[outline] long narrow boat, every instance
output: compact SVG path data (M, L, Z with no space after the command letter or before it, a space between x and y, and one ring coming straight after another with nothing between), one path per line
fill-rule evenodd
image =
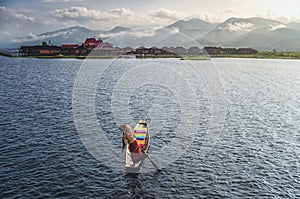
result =
M150 136L149 129L147 125L147 121L145 120L139 120L134 129L134 133L136 138L139 145L142 149L144 153L131 153L129 149L129 145L127 143L126 150L126 157L125 168L128 173L139 173L140 169L142 166L146 158L146 154L148 151L150 144Z

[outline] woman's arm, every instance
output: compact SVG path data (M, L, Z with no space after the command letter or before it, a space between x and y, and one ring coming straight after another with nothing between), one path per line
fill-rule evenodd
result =
M123 136L122 141L123 145L122 146L122 152L124 149L126 144L126 140L127 140L126 136L123 131Z

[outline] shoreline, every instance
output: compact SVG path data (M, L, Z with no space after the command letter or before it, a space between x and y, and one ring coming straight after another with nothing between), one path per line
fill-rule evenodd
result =
M202 61L209 60L212 58L243 58L264 59L277 59L296 60L300 60L300 52L265 52L261 51L263 52L259 52L256 54L227 54L213 55L205 56L207 55L187 56L181 56L159 55L148 55L144 56L136 55L135 59L145 59L154 58L152 59L161 58L177 58L181 60L189 60ZM48 59L108 59L123 58L120 56L67 56L58 55L52 56L13 56L10 54L0 54L0 56L3 56L11 58L27 58Z

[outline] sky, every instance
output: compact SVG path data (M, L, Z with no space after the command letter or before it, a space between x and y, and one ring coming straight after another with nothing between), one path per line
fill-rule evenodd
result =
M294 22L300 22L300 0L253 0L249 1L237 0L0 0L0 41L9 40L20 37L29 36L33 37L41 33L67 27L76 25L85 27L96 30L108 30L118 25L128 27L134 27L143 26L156 27L168 25L176 21L181 19L185 20L195 18L214 23L220 23L231 17L249 18L250 17L260 17L278 20L285 23Z

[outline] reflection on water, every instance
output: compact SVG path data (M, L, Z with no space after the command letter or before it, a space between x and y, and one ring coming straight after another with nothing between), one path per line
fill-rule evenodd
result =
M139 174L126 174L125 177L126 185L125 189L128 190L128 195L130 198L134 198L138 197L142 198L145 197L144 195L146 187L143 186L142 181L143 180L139 179Z

